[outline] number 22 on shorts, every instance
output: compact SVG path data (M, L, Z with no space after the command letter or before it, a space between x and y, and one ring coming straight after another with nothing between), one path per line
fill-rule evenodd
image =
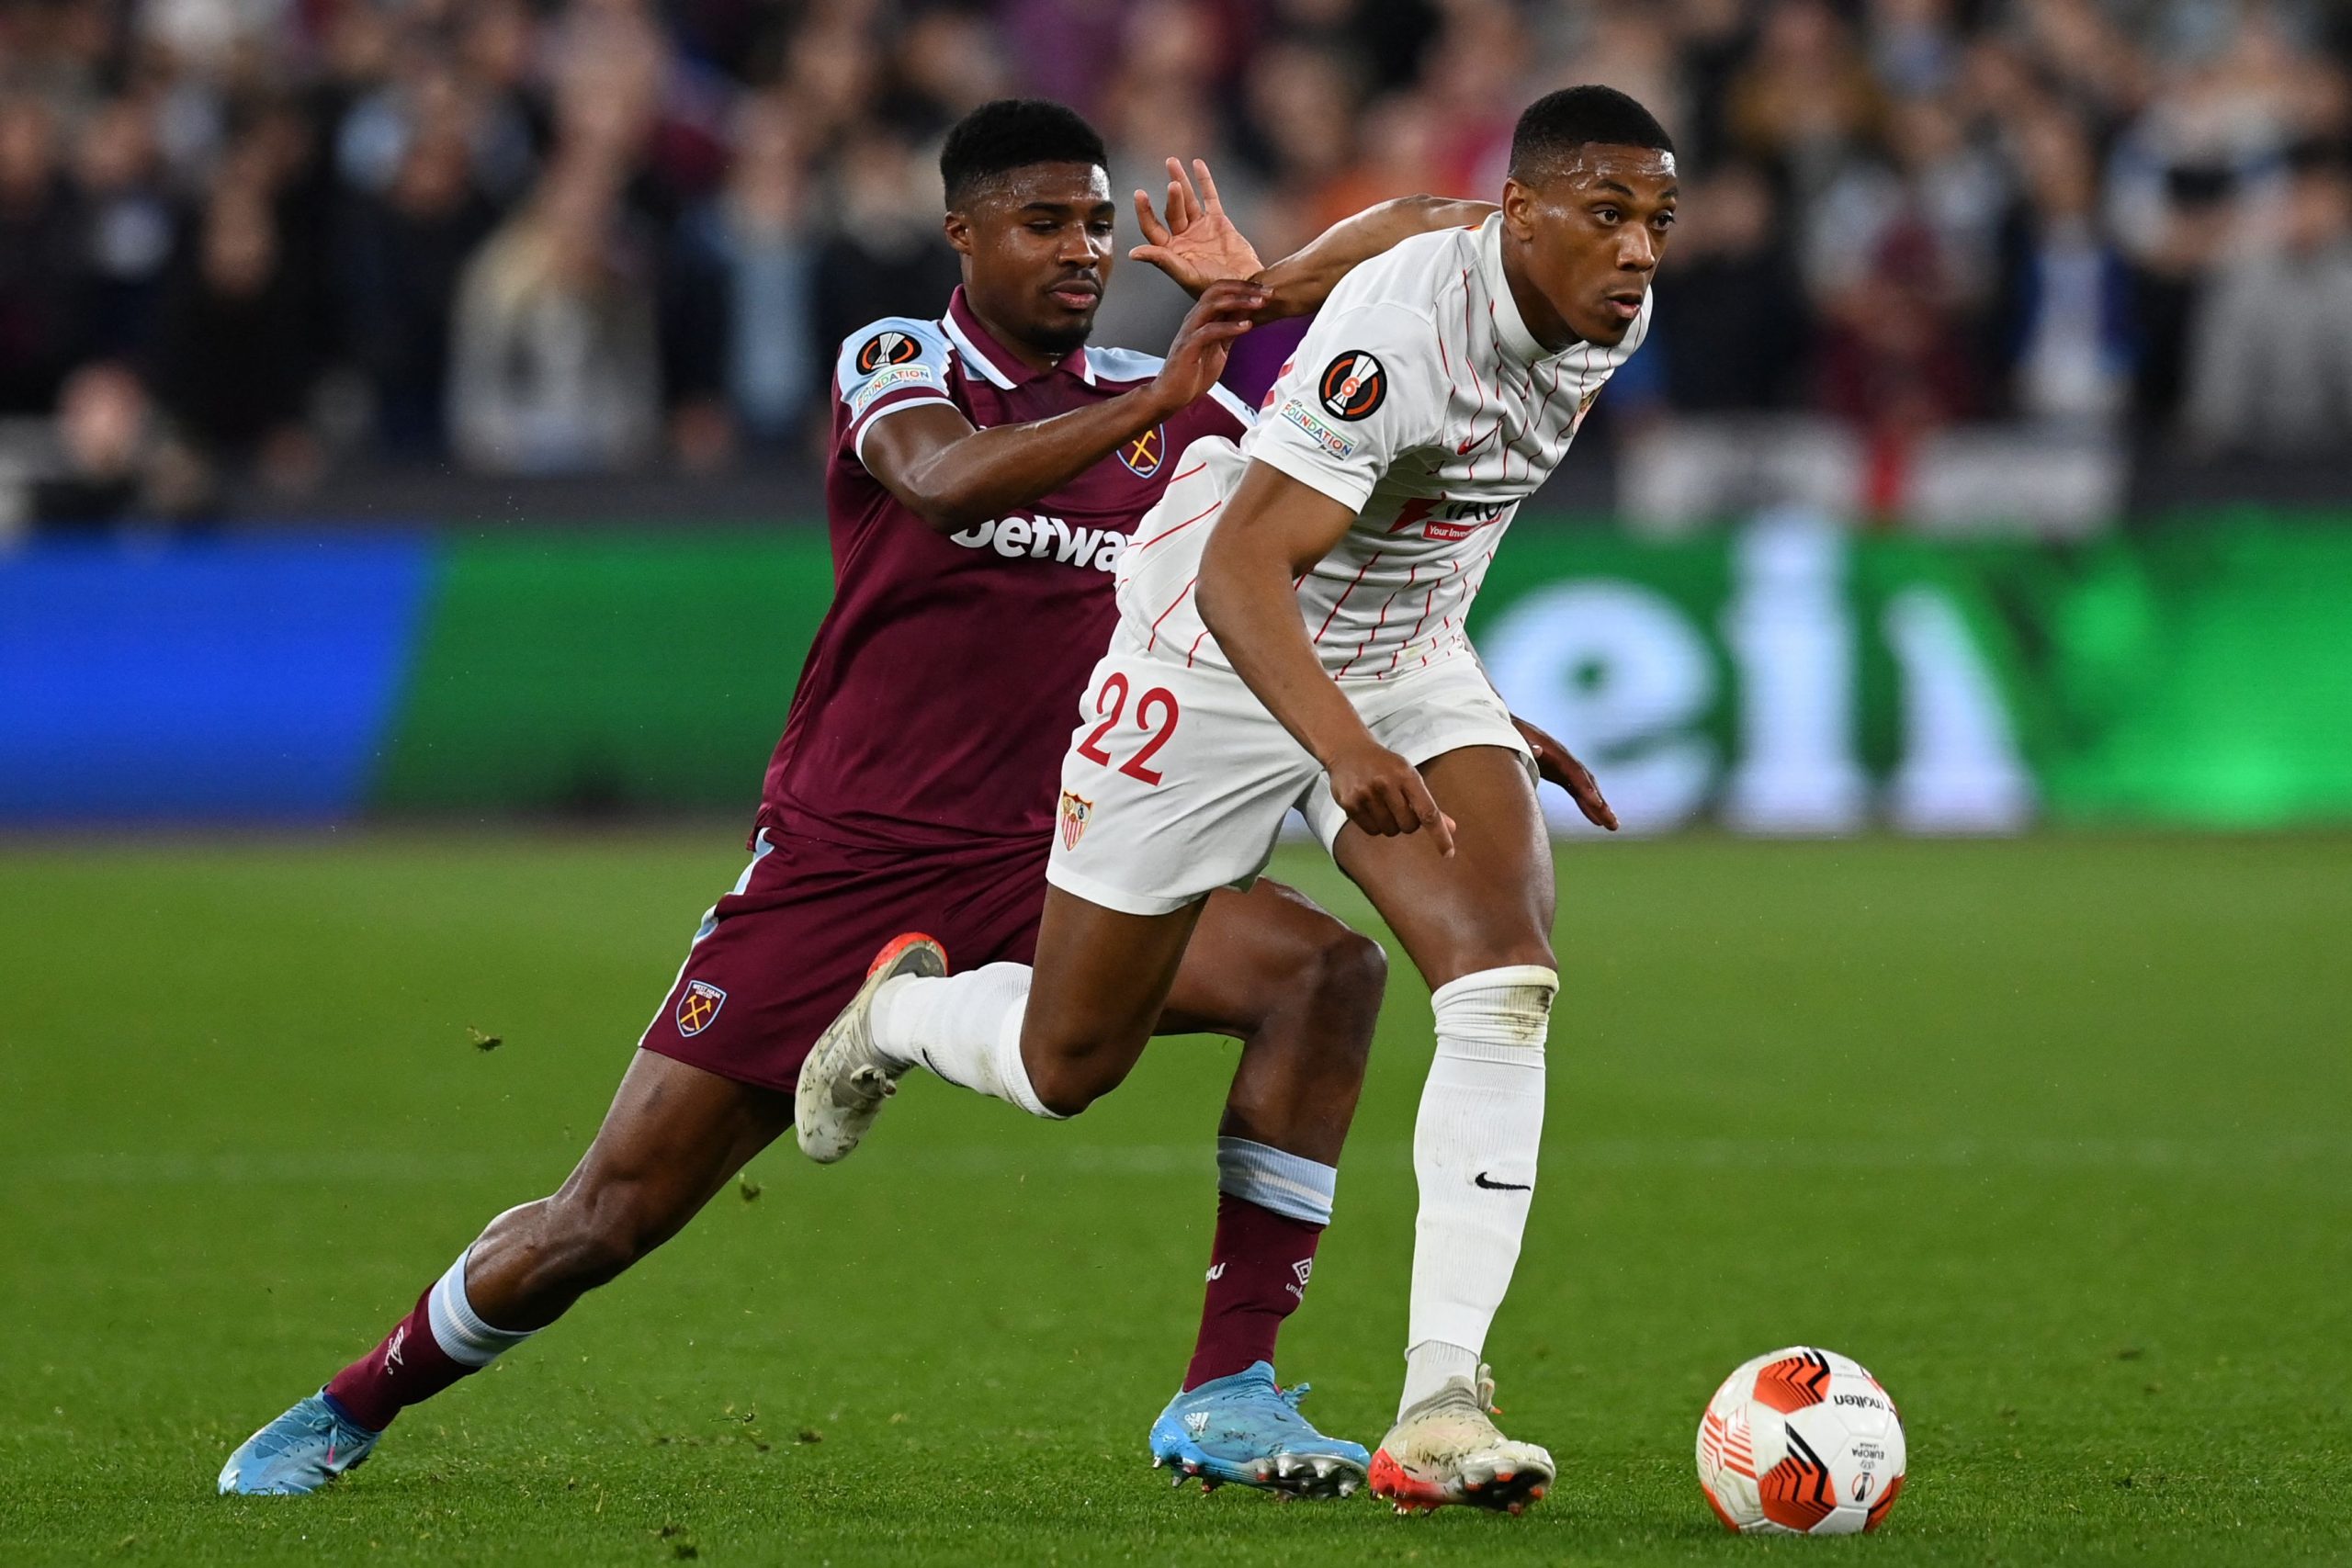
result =
M1102 719L1077 746L1078 754L1102 766L1116 766L1119 772L1149 785L1159 785L1164 774L1145 765L1171 738L1180 717L1179 705L1173 694L1164 687L1154 687L1145 692L1136 706L1136 726L1149 737L1144 745L1124 761L1116 761L1102 744L1123 718L1131 688L1125 672L1114 671L1108 676L1094 697L1093 710Z

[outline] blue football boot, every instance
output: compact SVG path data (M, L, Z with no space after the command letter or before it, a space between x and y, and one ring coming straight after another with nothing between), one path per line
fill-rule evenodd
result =
M312 1493L367 1461L381 1436L349 1420L322 1392L303 1399L251 1437L231 1455L219 1476L218 1490L222 1495L301 1495Z
M1242 1371L1176 1394L1152 1427L1149 1439L1154 1466L1173 1467L1175 1486L1198 1476L1205 1492L1228 1482L1272 1491L1288 1496L1344 1498L1365 1482L1370 1457L1363 1446L1320 1433L1298 1413L1308 1384L1279 1389L1271 1365L1261 1360Z

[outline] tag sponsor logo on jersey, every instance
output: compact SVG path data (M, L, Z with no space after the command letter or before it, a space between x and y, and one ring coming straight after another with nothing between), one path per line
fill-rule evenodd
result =
M701 1033L714 1021L726 999L727 992L702 980L688 981L675 1010L674 1021L681 1035L690 1037Z
M1119 451L1120 461L1138 478L1149 479L1159 471L1164 458L1165 438L1163 426L1156 425L1141 435L1125 445Z
M1059 836L1064 850L1075 850L1091 819L1093 802L1065 789L1060 795L1057 816ZM1211 1280L1216 1276L1212 1271Z
M1480 528L1494 525L1509 513L1515 503L1418 499L1406 504L1389 531L1393 536L1421 525L1423 536L1433 541L1458 542L1470 536Z
M896 387L910 384L935 384L937 378L929 365L910 364L886 368L864 382L849 400L853 416L861 414L886 392Z
M1026 558L1114 572L1128 543L1127 536L1111 530L1078 526L1056 516L1016 516L986 522L949 536L951 542L969 549L991 548L1008 559Z
M1304 431L1323 449L1334 457L1346 458L1351 455L1356 446L1355 440L1334 430L1313 413L1295 397L1286 401L1281 411L1281 417Z
M1375 355L1361 351L1348 351L1338 355L1327 366L1319 379L1317 396L1322 407L1334 417L1349 421L1362 420L1375 411L1385 400L1386 382L1385 368Z
M859 348L854 362L860 372L868 374L889 366L905 364L918 357L921 347L914 338L906 333L893 330L886 330L866 340Z

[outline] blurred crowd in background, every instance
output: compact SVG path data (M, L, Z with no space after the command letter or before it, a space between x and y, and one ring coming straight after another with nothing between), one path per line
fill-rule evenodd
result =
M835 344L875 316L936 313L957 271L938 233L937 142L948 123L992 96L1059 97L1093 118L1112 146L1125 248L1136 236L1124 197L1173 153L1208 158L1236 219L1269 261L1362 205L1398 194L1496 192L1516 110L1554 86L1604 81L1648 103L1679 141L1685 191L1652 340L1602 404L1618 434L1694 416L1803 414L1840 426L1871 453L1989 420L2109 441L2271 457L2345 451L2352 429L2352 8L2304 0L0 0L0 447L28 474L33 516L206 515L232 484L298 496L328 476L403 462L513 476L805 466L821 442ZM1186 301L1148 267L1128 266L1109 290L1100 340L1161 348Z

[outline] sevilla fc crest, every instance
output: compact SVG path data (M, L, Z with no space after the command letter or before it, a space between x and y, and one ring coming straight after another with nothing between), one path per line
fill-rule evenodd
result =
M714 1021L726 999L725 990L700 980L688 981L675 1010L674 1021L681 1035L690 1037L700 1033Z
M1065 850L1075 850L1091 819L1094 803L1066 790L1061 793L1058 813L1058 823L1061 841Z
M1131 472L1143 479L1149 479L1159 471L1163 462L1165 441L1163 425L1156 425L1120 448L1120 459Z

